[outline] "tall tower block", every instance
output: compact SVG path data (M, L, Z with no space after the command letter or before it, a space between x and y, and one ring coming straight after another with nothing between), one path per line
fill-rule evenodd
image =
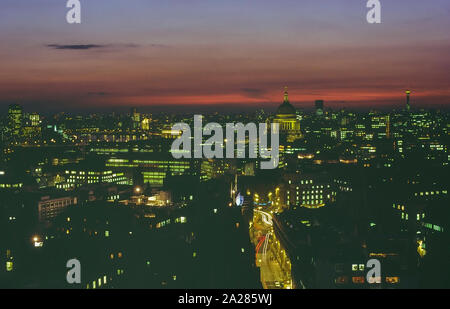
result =
M411 92L410 90L406 90L406 110L409 111L410 111L411 108L410 103L410 96Z

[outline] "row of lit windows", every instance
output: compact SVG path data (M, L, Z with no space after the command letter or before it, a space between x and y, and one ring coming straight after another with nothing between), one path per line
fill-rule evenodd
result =
M19 183L15 184L0 184L0 188L20 188L24 185L22 183Z
M315 190L310 191L302 191L303 196L305 194L323 193L323 190ZM299 193L299 191L297 191L297 196Z
M39 205L43 208L49 208L63 206L69 205L73 202L72 201L71 199L68 199L64 200L55 202L51 201L53 202L42 203Z
M417 193L417 192L413 195L417 196L421 195L420 196L436 195L434 194L438 195L442 193L443 194L447 194L447 190L441 190L443 191L439 191L423 192Z
M102 286L102 282L105 286L107 283L107 275L103 276L103 281L102 278L98 278L98 280L95 280L93 281L91 287L90 284L87 284L87 289L90 289L92 286L92 289L97 289L95 288L100 287ZM120 270L118 270L118 275L119 275L124 272L123 271L119 273Z
M108 170L110 171L94 172L87 172L88 175L107 175L112 174L112 171ZM77 174L77 171L70 171L66 170L65 173L68 174L74 175ZM79 171L78 174L80 175L84 175L87 173L83 171Z
M430 229L440 232L444 232L444 228L437 225L434 225L430 223L423 223L423 226Z

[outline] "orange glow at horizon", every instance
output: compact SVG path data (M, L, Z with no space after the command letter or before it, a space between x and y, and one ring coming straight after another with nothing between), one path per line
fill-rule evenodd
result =
M276 106L282 102L282 89L278 91L273 91L265 93L263 97L250 97L241 93L221 94L189 95L145 96L120 96L112 98L98 98L91 104L102 106L107 105L114 106L131 105L136 106L169 105L207 105L224 104L253 106L262 105L272 105ZM377 102L377 106L383 105L384 100L387 105L397 100L401 105L404 101L404 94L403 90L378 92L364 90L348 92L338 89L325 93L325 91L317 92L317 94L304 94L301 89L290 89L290 100L293 105L299 107L311 107L314 101L319 99L324 100L327 105L335 106L340 103L344 103L351 106L373 102ZM415 100L438 96L450 96L450 91L425 91L412 94Z

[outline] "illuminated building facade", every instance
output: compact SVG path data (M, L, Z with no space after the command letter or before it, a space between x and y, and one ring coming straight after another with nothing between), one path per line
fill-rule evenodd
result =
M8 124L10 132L11 135L17 137L21 134L23 118L23 110L21 106L16 104L13 104L9 106L8 113Z
M143 184L148 184L152 187L162 187L164 183L165 178L170 175L175 176L190 174L193 169L193 166L196 161L192 160L178 160L171 158L156 158L152 159L147 156L139 159L137 158L111 158L106 161L106 166L117 171L123 171L124 169L132 171L138 171L139 175L142 179Z
M288 183L286 191L286 196L287 206L290 208L303 207L311 209L315 209L323 207L330 203L332 203L336 201L337 190L335 184L329 176L325 175L304 175L299 175L301 176L288 177Z
M372 136L376 137L379 139L389 138L390 134L390 120L389 115L377 116L379 115L375 115L371 117L371 131L373 135Z
M23 137L27 138L30 140L34 140L39 139L39 138L41 131L41 120L40 115L36 113L34 113L24 116L25 120L23 123L22 129L22 133Z
M40 125L41 123L40 115L37 113L31 113L29 116L29 118L31 126L36 127Z
M95 168L85 168L78 166L73 167L75 168L67 169L64 174L65 181L56 185L56 188L65 189L74 188L79 187L86 184L109 183L119 184L126 185L133 185L132 181L124 172L114 171L109 169Z
M140 128L141 116L139 112L138 113L136 108L132 108L131 112L132 124L133 129L138 129Z
M52 198L49 196L44 196L38 203L38 216L40 222L50 221L56 217L65 210L68 206L77 204L77 198L69 196L65 197Z
M141 122L141 129L145 131L148 131L150 128L150 119L148 118L144 118Z

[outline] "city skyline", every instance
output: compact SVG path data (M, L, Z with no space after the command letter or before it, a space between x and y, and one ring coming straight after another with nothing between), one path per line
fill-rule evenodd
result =
M160 298L165 304L274 304L303 296L303 289L450 289L449 139L450 135L450 3L446 0L319 0L222 0L132 0L2 0L0 6L0 244L0 289L145 289L153 302ZM278 293L279 289L300 291Z
M135 106L141 109L178 110L197 108L239 109L274 108L281 102L280 91L285 84L289 86L292 104L298 108L313 108L315 100L325 100L325 107L379 109L405 106L404 90L412 89L411 102L413 107L445 108L449 106L450 96L448 85L450 81L448 53L450 49L449 20L450 5L445 1L435 1L431 4L420 1L382 1L382 23L378 25L367 24L365 1L336 2L290 1L254 3L247 1L229 1L222 3L209 3L201 1L161 3L156 1L137 1L132 4L122 1L82 2L82 24L70 25L65 22L66 6L58 1L47 0L29 4L22 1L3 1L0 15L1 37L0 60L3 69L0 75L0 103L4 111L10 103L20 103L26 110L45 112L99 110L103 109L120 110Z
M186 115L141 113L134 107L129 113L78 115L68 113L45 117L38 113L25 113L22 106L13 104L8 107L8 116L1 120L0 159L0 262L0 288L68 288L91 289L129 288L174 289L212 288L219 289L277 289L448 288L448 209L448 113L410 108L407 91L402 111L356 113L351 111L325 109L322 101L315 102L315 110L298 114L286 89L283 100L274 114L257 110L232 114L218 113L203 116L200 124ZM280 143L271 149L279 159L275 169L263 170L264 157L250 155L255 149L250 130L248 139L239 141L239 129L231 136L223 135L216 140L215 149L228 152L228 145L235 156L177 156L173 146L181 132L172 126L181 121L194 129L193 145L212 145L207 132L196 138L195 131L205 123L277 123ZM375 282L371 281L370 273L378 268L381 273Z

